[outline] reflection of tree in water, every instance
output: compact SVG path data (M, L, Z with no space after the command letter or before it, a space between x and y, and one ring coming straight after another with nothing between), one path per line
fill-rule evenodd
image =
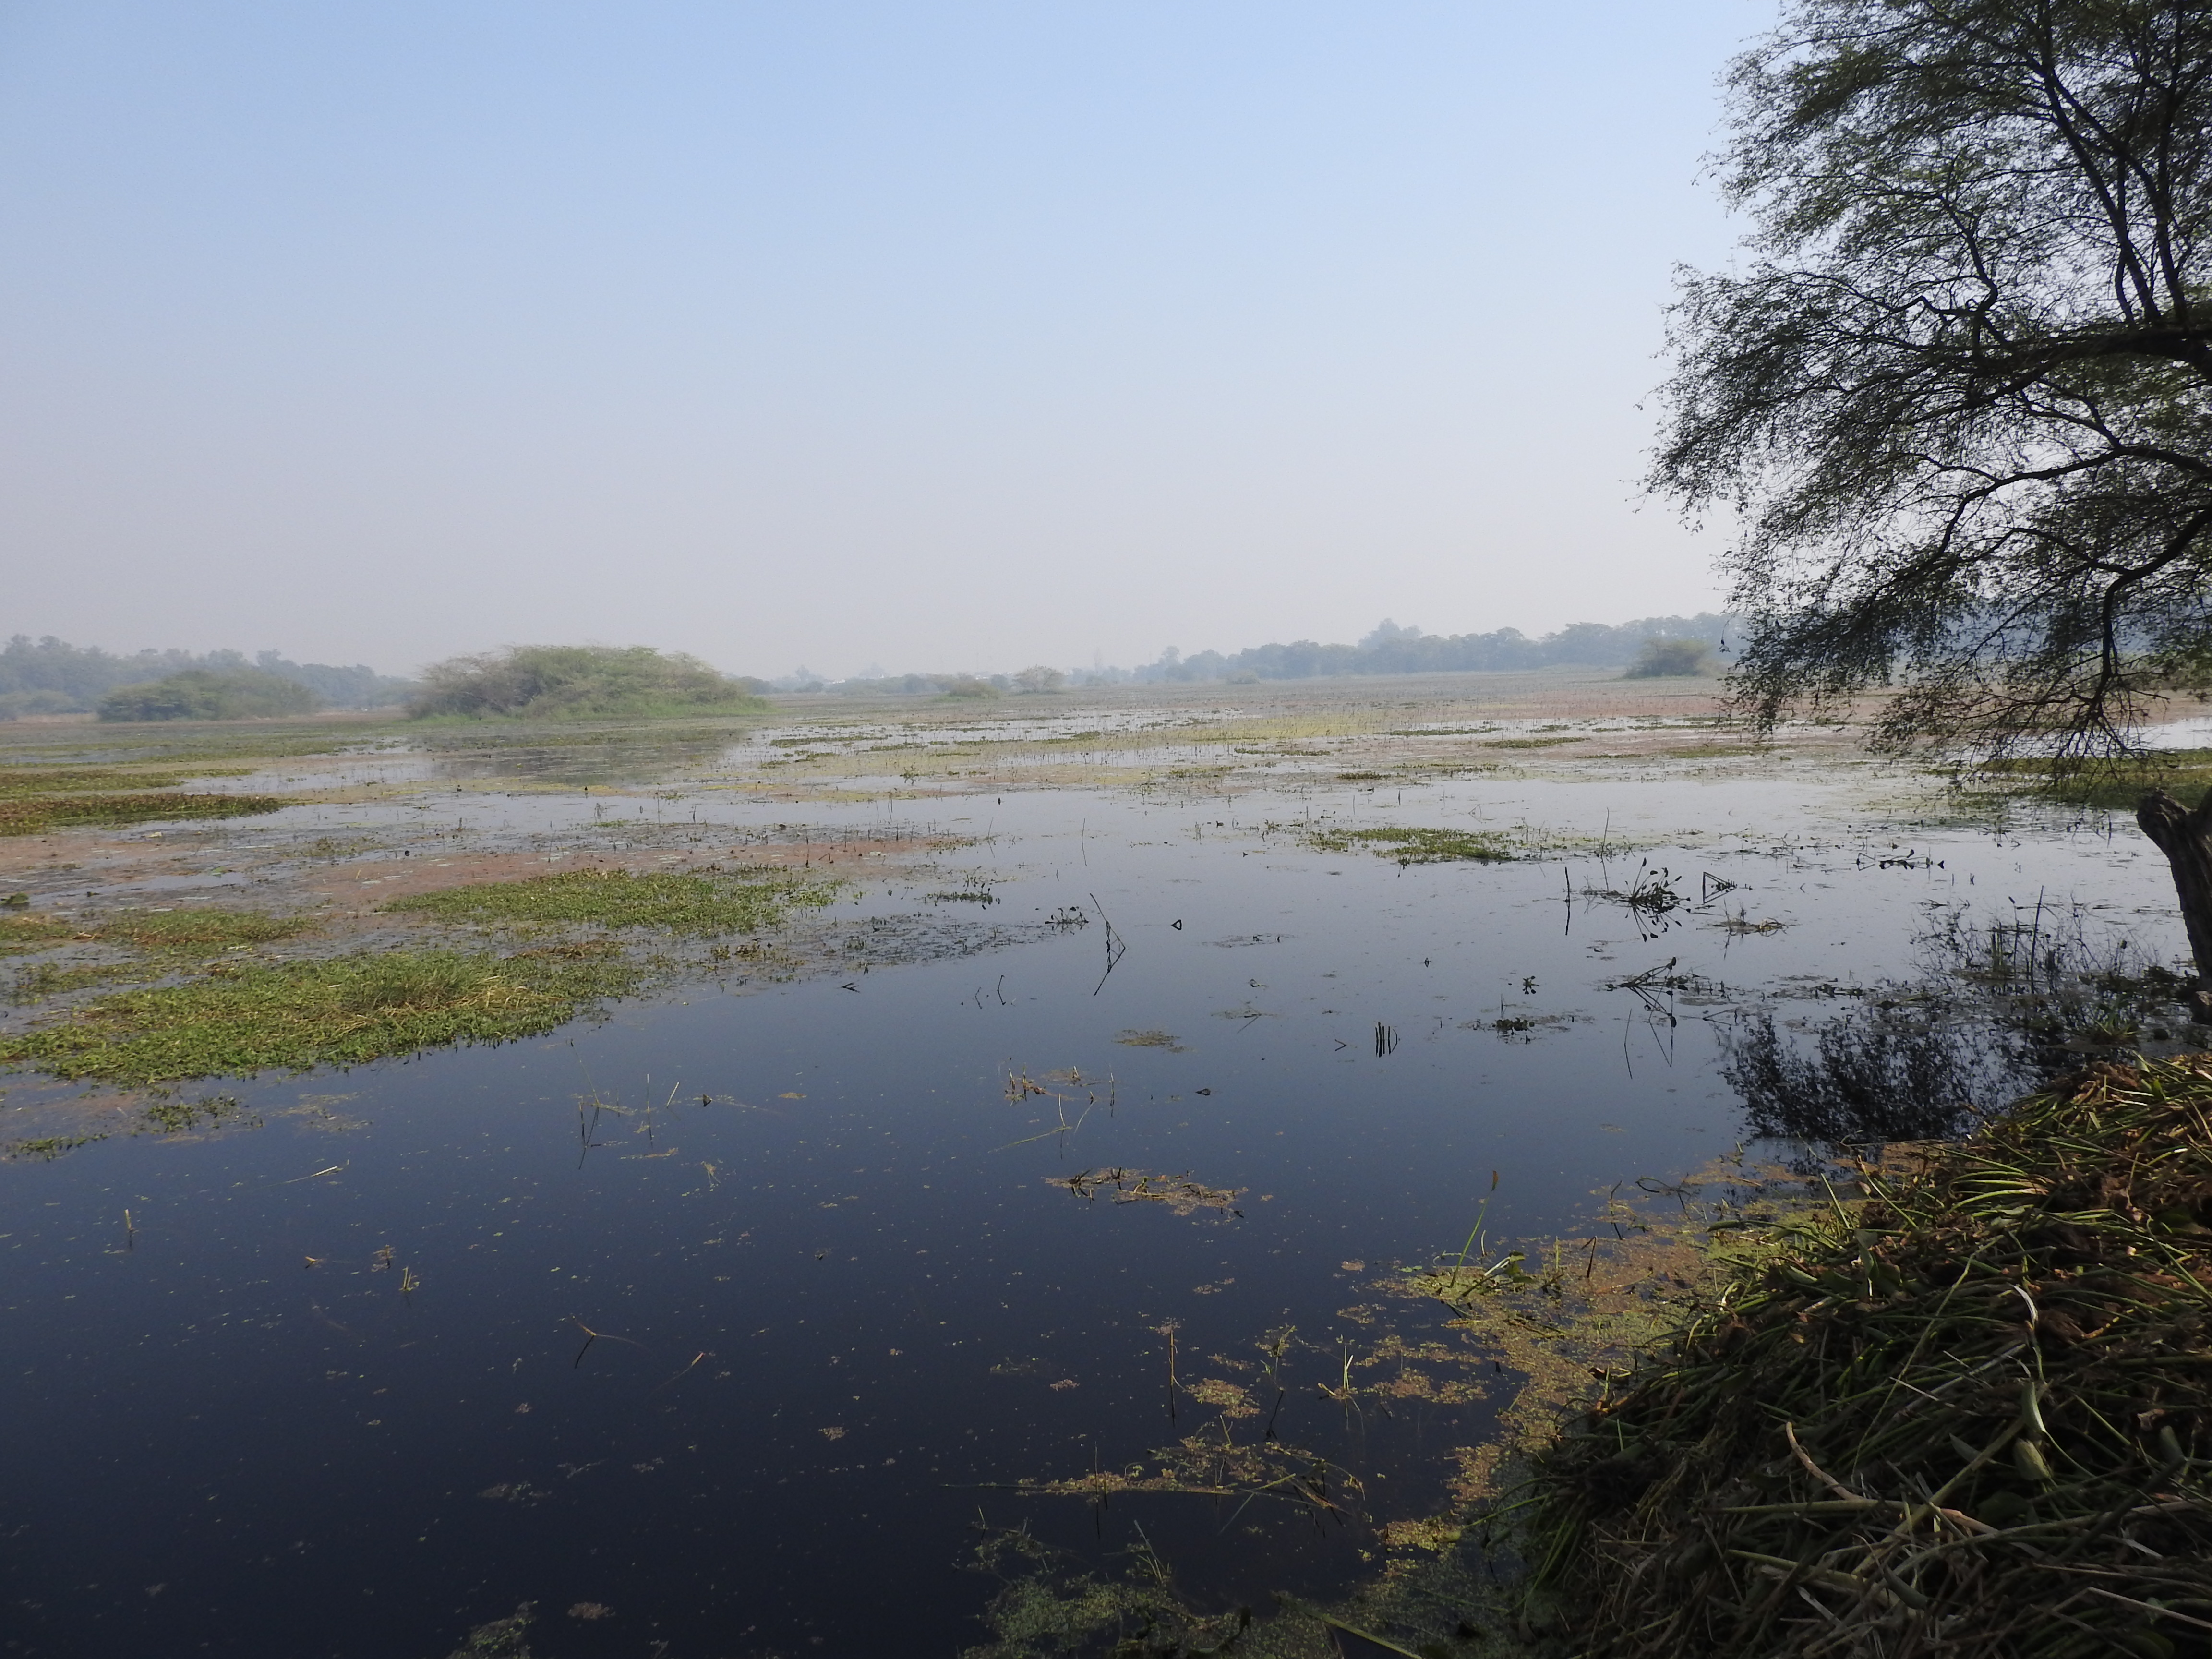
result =
M1724 1041L1723 1079L1742 1097L1751 1133L1833 1145L1957 1136L1978 1113L1994 1111L2094 1054L2126 1048L2155 1054L2203 1045L2204 1031L2189 1029L2183 998L2192 981L2145 956L2086 905L2038 901L1994 915L1959 904L1936 909L1915 942L1923 978L1878 988L1863 1004L1818 1022L1778 1024L1771 1010L1753 1010Z
M2033 1088L2044 1073L2033 1040L2025 1032L1988 1023L1946 1024L1911 1014L1854 1009L1822 1023L1802 1045L1778 1027L1771 1012L1760 1012L1725 1038L1722 1076L1743 1098L1749 1129L1757 1136L1792 1138L1832 1145L1943 1138L1961 1133L1975 1113L1991 1110Z

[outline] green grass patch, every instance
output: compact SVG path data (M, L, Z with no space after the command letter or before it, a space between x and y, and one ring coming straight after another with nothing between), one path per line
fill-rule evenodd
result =
M66 1020L0 1040L0 1064L27 1066L64 1079L92 1079L125 1086L149 1086L200 1078L349 1066L453 1043L502 1042L549 1032L596 1000L635 988L639 970L620 962L504 957L488 952L427 951L364 953L328 959L223 969L183 985L122 993L75 1010Z
M0 915L0 956L43 949L70 941L79 930L74 923L47 916Z
M2057 763L2041 757L2016 757L1990 761L1967 773L1969 781L1984 787L2044 794L2067 804L2131 811L2148 788L2162 788L2193 809L2212 787L2212 750L2161 751L2154 763L2136 768L2094 769L2067 775Z
M256 769L240 767L211 767L196 769L130 768L116 766L90 765L72 767L0 767L0 800L45 794L111 791L121 787L139 791L174 788L187 778L245 776Z
M647 928L692 936L754 932L780 923L793 908L816 908L830 903L843 884L810 878L773 868L734 873L631 872L620 869L572 871L516 881L473 884L394 901L385 909L428 915L441 921L520 928L586 925L611 928Z
M134 976L142 979L160 976L161 971L130 963L106 963L65 966L41 962L17 969L10 978L8 988L8 1001L17 1006L25 1006Z
M1364 849L1407 865L1463 861L1487 863L1510 861L1518 855L1510 840L1499 833L1411 826L1365 828L1354 830L1318 829L1304 836L1309 844L1322 851L1340 853Z
M1504 738L1486 741L1477 746L1489 749L1512 750L1537 750L1586 741L1584 735L1569 737Z
M125 943L141 949L155 950L257 945L284 939L313 930L316 925L311 918L214 908L189 908L161 912L130 912L88 928L100 941Z
M241 794L134 793L83 793L0 799L0 836L37 835L61 828L90 825L117 826L150 821L218 818L270 813L295 803L276 797Z

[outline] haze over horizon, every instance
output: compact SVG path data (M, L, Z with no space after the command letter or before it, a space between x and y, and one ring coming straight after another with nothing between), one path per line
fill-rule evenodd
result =
M1716 137L1718 67L1769 15L1756 5L1592 6L1571 14L1439 3L1030 9L997 4L343 4L25 3L0 14L0 538L10 577L1 628L108 647L258 647L393 670L514 641L590 639L678 648L747 673L1093 661L1360 635L1387 613L1448 635L1717 609L1707 537L1638 495L1671 266L1724 260L1733 233L1698 167Z

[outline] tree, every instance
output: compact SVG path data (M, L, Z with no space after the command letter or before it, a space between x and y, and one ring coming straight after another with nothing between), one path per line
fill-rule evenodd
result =
M1625 678L1709 676L1718 672L1719 665L1711 644L1700 639L1646 639L1637 659L1626 670Z
M757 710L767 707L750 690L757 683L725 676L695 657L646 647L520 646L435 663L422 671L422 687L409 705L411 717L636 718Z
M106 693L97 704L97 718L102 721L215 720L304 715L321 707L321 700L310 687L257 669L240 667L226 671L191 668L152 682L119 686Z
M1039 665L1023 669L1012 677L1013 684L1018 691L1027 694L1042 694L1057 692L1065 687L1067 677L1062 671L1046 665Z
M2149 767L2142 727L2168 698L2212 686L2212 9L2179 0L1787 0L1782 27L1734 63L1723 185L1753 225L1741 270L1684 276L1671 327L1676 364L1652 481L1692 511L1733 507L1741 532L1727 561L1752 634L1735 671L1738 696L1763 722L1887 687L1877 747L1946 753L1963 764L2023 757L2061 781L2087 770ZM2212 980L2212 797L2195 811L2154 787L2144 793L2137 820L2170 860L2199 972Z

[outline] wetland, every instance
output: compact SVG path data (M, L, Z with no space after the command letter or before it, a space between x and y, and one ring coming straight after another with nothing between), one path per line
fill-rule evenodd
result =
M2164 860L2102 800L2044 804L1869 759L1850 728L1790 727L1763 745L1720 721L1712 684L1553 672L1084 691L975 702L792 696L765 713L654 721L0 726L0 1263L1 1395L21 1433L0 1497L0 1650L27 1655L1024 1655L1103 1650L1480 1654L1534 1640L1480 1615L1498 1564L1476 1519L1601 1375L1659 1336L1728 1236L1891 1149L1951 1139L2049 1078L2105 1056L2201 1048Z

